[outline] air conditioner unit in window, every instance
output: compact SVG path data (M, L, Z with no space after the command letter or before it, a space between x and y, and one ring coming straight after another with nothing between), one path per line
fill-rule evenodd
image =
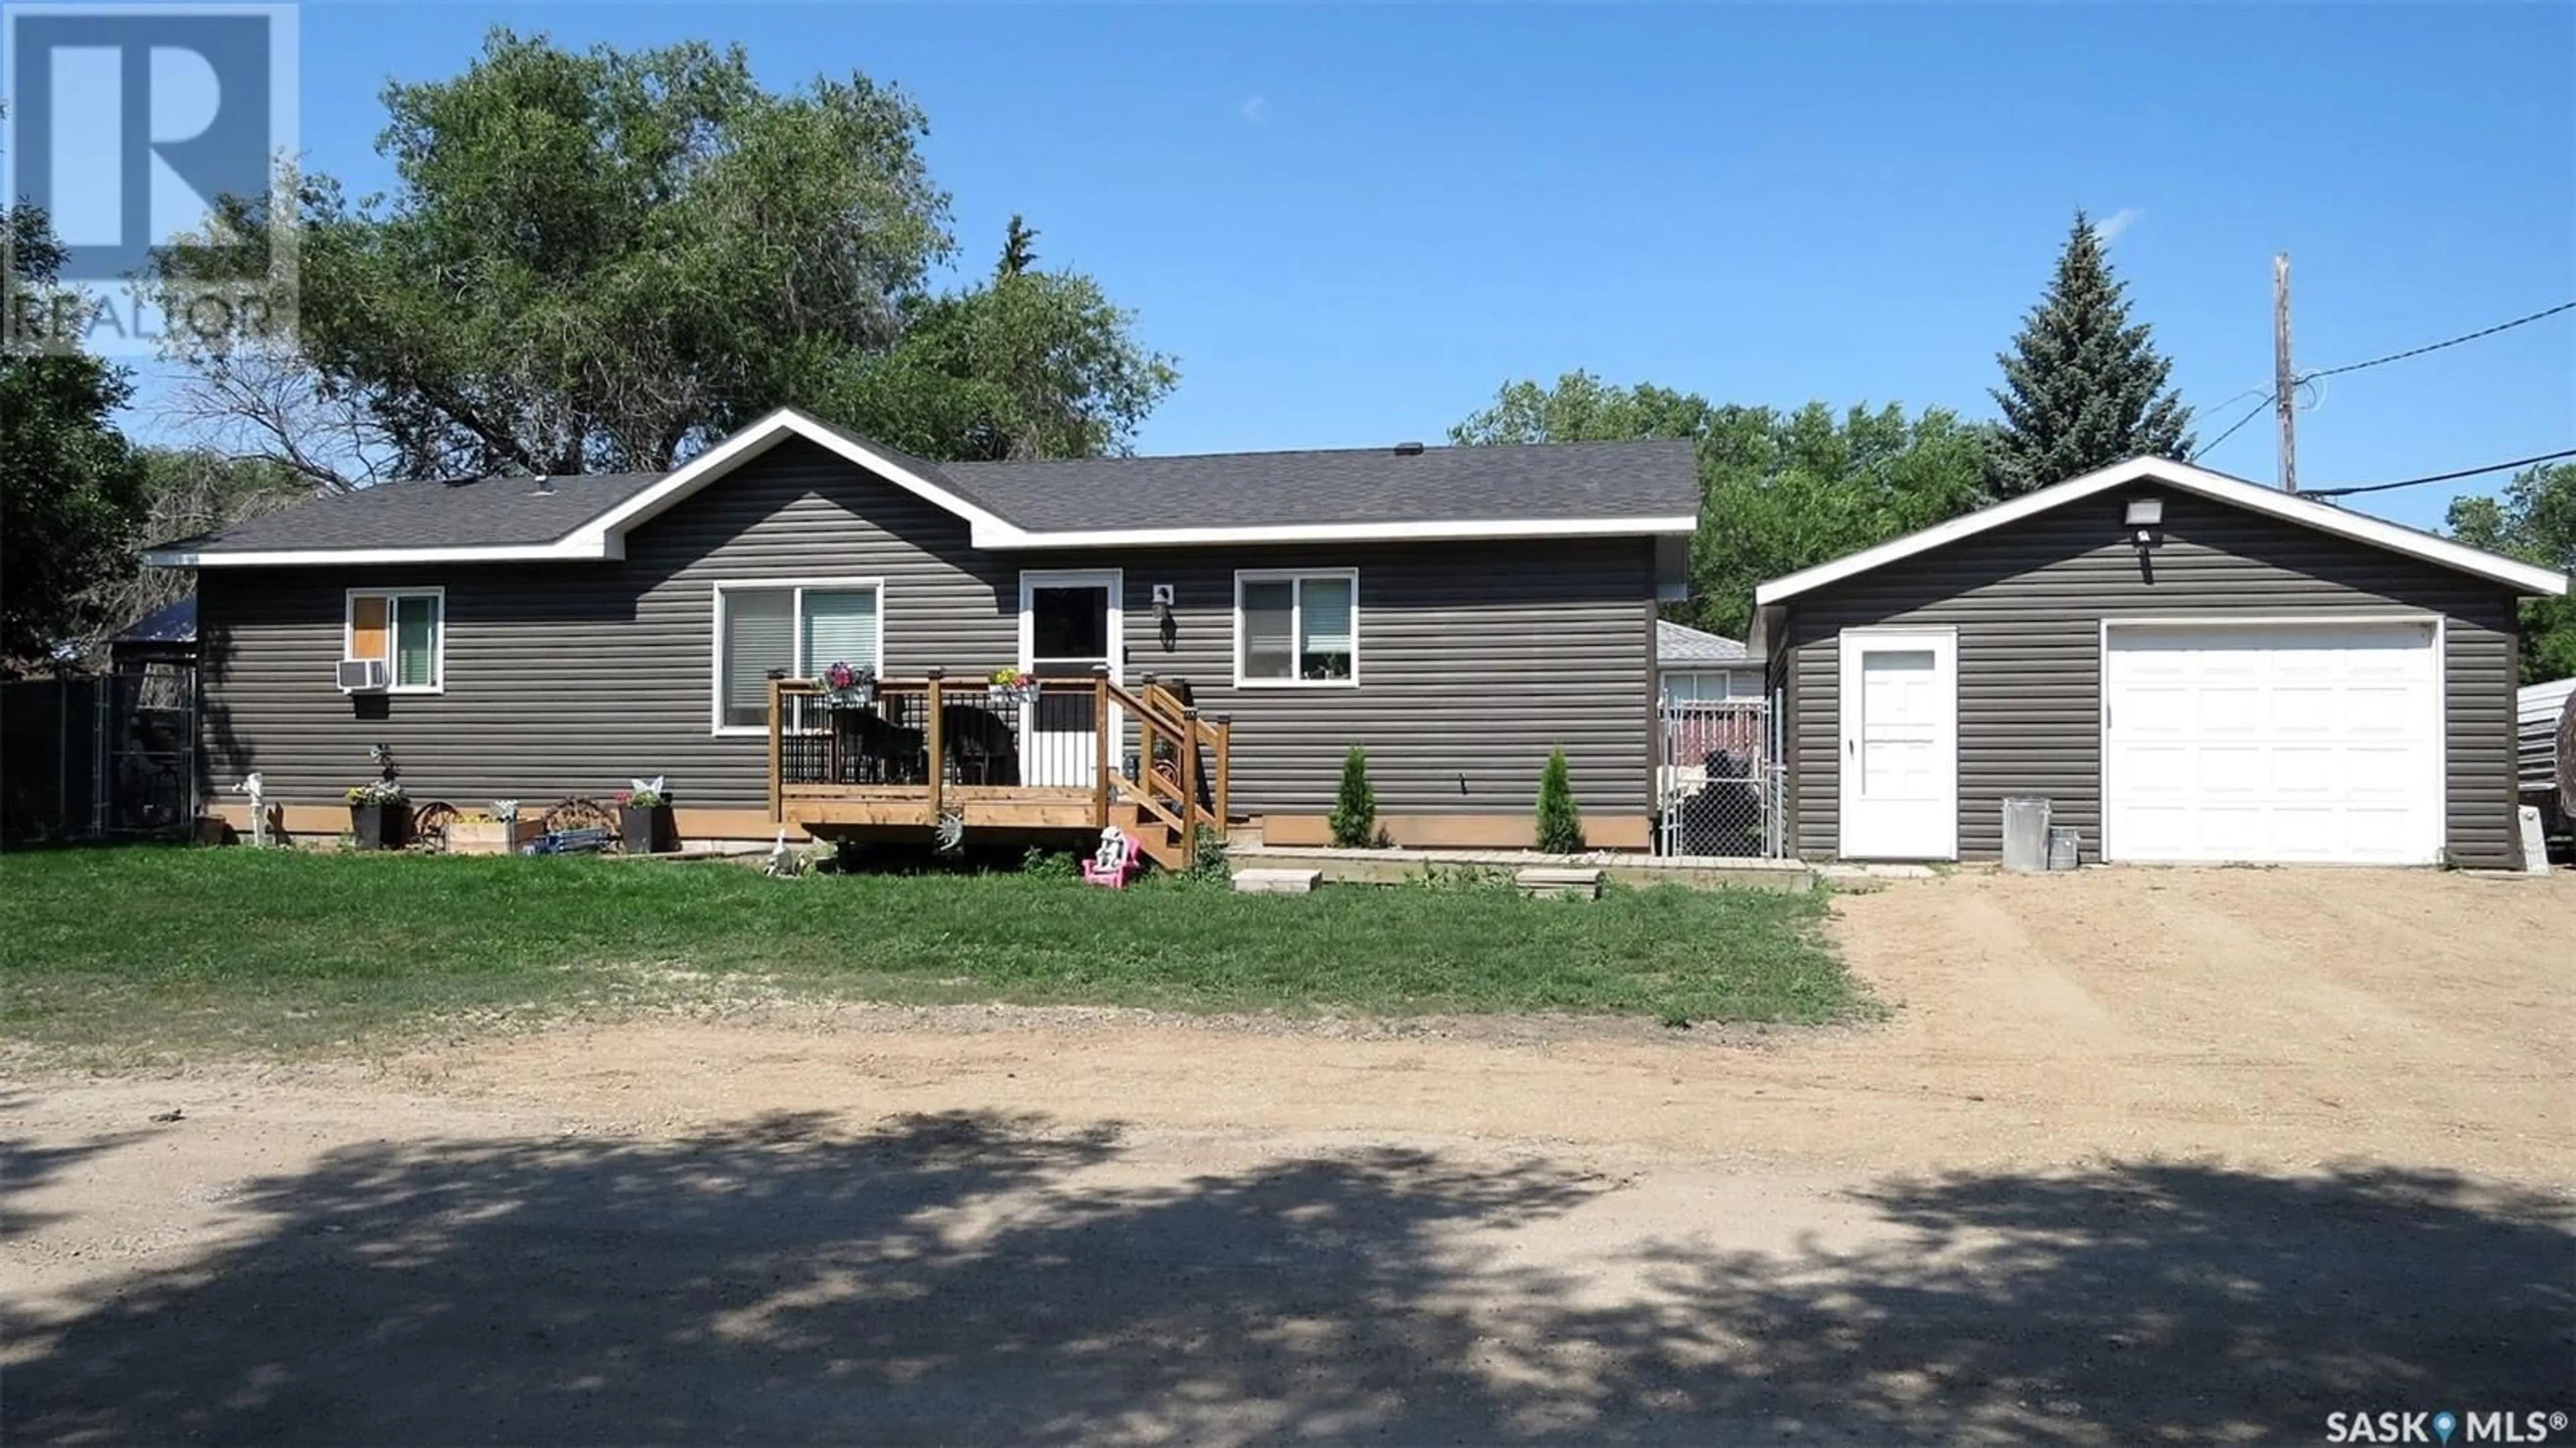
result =
M343 659L338 663L337 680L339 691L345 693L382 692L389 687L389 674L386 662L378 659Z

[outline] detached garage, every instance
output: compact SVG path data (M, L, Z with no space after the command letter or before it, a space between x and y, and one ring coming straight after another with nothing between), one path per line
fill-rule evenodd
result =
M2169 461L2141 458L1761 586L1754 642L1783 708L1790 838L1811 859L1996 859L2005 796L2047 796L2055 823L2077 829L2087 861L2517 865L2513 715L2516 598L2566 590L2564 576L2335 507Z

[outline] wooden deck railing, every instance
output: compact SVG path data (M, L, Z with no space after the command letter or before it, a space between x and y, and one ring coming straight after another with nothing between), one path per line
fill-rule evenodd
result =
M919 679L877 680L869 703L834 703L822 683L774 678L768 696L768 791L773 822L849 822L860 804L869 823L934 822L950 809L967 809L988 822L1053 827L1129 825L1151 855L1168 865L1192 859L1203 831L1222 832L1231 801L1231 719L1202 717L1175 689L1148 676L1133 690L1111 680L1104 666L1087 678L1040 679L1026 695L929 674Z

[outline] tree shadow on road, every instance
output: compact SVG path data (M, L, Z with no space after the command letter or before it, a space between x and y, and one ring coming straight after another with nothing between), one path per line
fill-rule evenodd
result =
M1727 1223L1649 1246L1567 1255L1592 1213L1612 1217L1617 1184L1574 1166L1376 1148L1283 1157L1254 1170L1177 1180L1132 1161L1114 1127L990 1113L902 1119L854 1137L822 1115L770 1115L684 1141L475 1141L347 1147L306 1172L252 1183L237 1199L256 1235L189 1264L123 1283L26 1339L0 1390L0 1434L12 1442L903 1441L1707 1441L1803 1434L2070 1442L2319 1437L2334 1408L2566 1406L2576 1245L2563 1203L2430 1175L2371 1170L2289 1179L2172 1165L1881 1184L1860 1196L1871 1226L1852 1241L1773 1252L1724 1251Z

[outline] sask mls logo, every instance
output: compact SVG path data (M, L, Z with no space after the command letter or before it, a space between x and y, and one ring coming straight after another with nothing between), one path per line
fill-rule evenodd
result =
M41 209L63 254L57 280L80 304L68 312L80 336L56 336L66 311L13 305L7 324L12 340L38 345L78 342L102 353L147 353L173 327L202 332L268 325L291 305L293 235L291 211L270 205L277 162L296 154L296 16L289 5L27 5L0 6L5 15L8 136L2 153L7 199ZM184 281L159 298L168 314L138 298L133 287L160 248L193 239ZM218 200L247 198L266 231L261 236L219 235L209 227Z
M2566 1411L2422 1411L2337 1412L2328 1414L2326 1441L2335 1444L2365 1443L2468 1444L2510 1444L2531 1445L2562 1441L2571 1424Z

